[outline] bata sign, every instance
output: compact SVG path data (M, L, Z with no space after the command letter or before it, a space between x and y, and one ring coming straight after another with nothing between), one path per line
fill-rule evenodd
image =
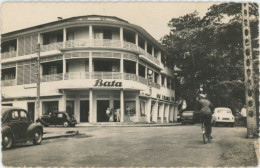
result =
M101 87L99 86L110 87L122 87L122 82L116 82L116 80L112 81L104 81L100 79L98 79L97 81L96 79L94 86Z

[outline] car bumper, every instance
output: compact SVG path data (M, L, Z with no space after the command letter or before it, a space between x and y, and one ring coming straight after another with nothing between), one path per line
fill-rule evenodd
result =
M217 120L214 122L223 123L234 123L236 121L232 120Z

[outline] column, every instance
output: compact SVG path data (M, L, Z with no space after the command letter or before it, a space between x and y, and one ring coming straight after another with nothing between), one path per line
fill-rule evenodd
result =
M125 113L124 108L124 92L122 88L120 91L120 122L124 122L124 117Z
M154 46L152 46L152 56L155 57L154 48Z
M140 114L140 102L139 95L137 92L136 97L136 121L139 122Z
M123 29L124 28L120 27L120 37L121 47L123 47L123 43L124 39L123 34Z
M166 117L166 123L169 123L169 111L170 107L169 109L169 104L165 104L166 108L165 106L165 113L164 117Z
M135 43L138 47L138 34L136 32L135 39Z
M145 111L146 109L145 113L147 118L147 122L150 123L151 121L151 105L152 99L150 98L148 98L145 104Z
M158 116L158 101L156 101L152 110L152 121L157 122Z
M93 65L92 67L93 63L92 56L92 52L90 52L89 59L89 73L90 79L92 79L92 75Z
M63 28L63 48L67 47L66 46L67 36L66 33L67 35L66 29L67 28Z
M159 50L158 58L157 58L161 63L161 51Z
M161 123L163 123L164 111L164 103L162 103L159 110L159 116L161 119Z
M93 107L93 90L91 89L89 89L89 122L91 123L95 123L96 121L96 117L93 116L96 115L96 112L94 112Z
M66 111L66 95L64 90L62 90L62 96L59 102L59 107L58 111Z
M18 52L19 48L19 41L17 37L17 42L16 53L16 57L18 57L18 54L19 50Z
M63 54L63 80L65 80L66 70L66 63L65 54Z
M174 120L174 106L172 105L170 105L169 112L169 122L173 122Z
M145 67L145 79L147 79L147 67Z
M123 55L122 53L120 60L120 69L121 77L123 80L124 68L124 64Z
M89 25L89 38L90 46L92 46L91 43L92 45L93 35L93 30L92 25Z
M136 65L136 74L138 77L139 73L139 64L137 60Z
M145 50L147 53L147 40L145 40Z
M173 116L173 121L177 122L178 106L177 102L176 104L175 102L173 109L174 107L174 116L173 114L174 118Z
M161 87L162 81L162 77L160 73L159 74L158 79L158 83Z

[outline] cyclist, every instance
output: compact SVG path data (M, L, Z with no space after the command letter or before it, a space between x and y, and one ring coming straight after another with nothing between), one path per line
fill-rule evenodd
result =
M201 121L204 122L205 129L206 133L206 136L211 139L212 139L211 133L212 133L211 123L212 115L212 109L213 107L211 103L207 98L207 95L205 94L200 94L198 98L198 101L201 107L200 111Z

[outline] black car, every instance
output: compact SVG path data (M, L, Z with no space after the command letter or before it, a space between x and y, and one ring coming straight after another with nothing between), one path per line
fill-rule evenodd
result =
M66 112L53 112L55 113L51 113L48 115L44 115L37 119L36 122L38 122L47 127L50 125L63 125L65 127L70 127L68 126L74 127L77 123L77 122L74 116L73 115Z
M16 143L21 142L25 142L29 140L33 142L33 144L37 145L41 144L42 140L43 132L43 127L41 124L32 122L29 115L26 110L16 107L2 107L1 112L2 132L2 145L3 149L7 149L12 148L12 146Z

